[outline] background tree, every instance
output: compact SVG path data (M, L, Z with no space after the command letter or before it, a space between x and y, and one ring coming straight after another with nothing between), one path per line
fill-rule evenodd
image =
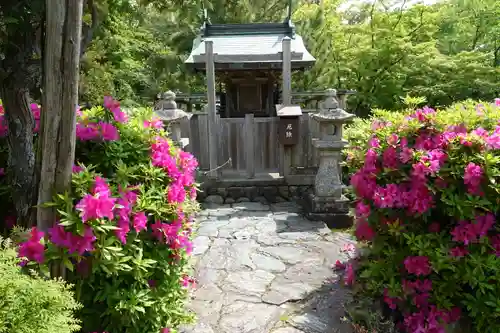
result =
M36 201L35 180L34 176L35 166L35 155L33 143L33 132L34 122L30 107L30 89L32 92L39 83L40 77L41 37L43 32L44 6L43 1L33 0L5 0L0 3L0 94L4 107L9 131L8 135L9 157L9 171L8 175L13 189L13 199L20 223L26 226L34 224L34 216L31 208Z
M35 213L34 206L37 201L37 175L35 161L35 150L33 138L34 120L30 108L30 104L34 97L39 98L41 93L43 48L45 37L45 0L7 0L0 3L0 95L5 111L8 126L9 164L8 173L13 190L12 194L17 214L18 221L21 225L30 226L35 224ZM77 41L85 46L89 44L94 30L97 24L98 3L93 0L85 0L88 16L84 27L84 36Z
M331 86L357 90L358 94L351 100L352 106L359 115L366 115L372 107L391 109L401 107L401 98L407 94L424 96L431 105L448 105L454 101L470 98L493 99L499 92L499 69L494 60L494 41L499 40L498 22L489 19L495 0L475 3L475 10L466 9L474 4L452 0L430 6L418 5L407 7L405 1L389 4L379 0L342 9L343 2L327 0L319 4L304 4L295 13L294 18L311 51L318 59L314 68L296 81L297 86L303 89L313 89ZM460 13L461 19L449 19L452 12ZM498 13L491 16L500 17ZM474 12L485 13L480 15Z

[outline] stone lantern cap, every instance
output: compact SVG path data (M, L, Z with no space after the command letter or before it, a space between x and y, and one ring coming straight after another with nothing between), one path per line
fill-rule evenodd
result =
M337 98L337 91L334 89L327 89L327 96L325 100L319 104L320 112L311 115L315 120L319 122L338 123L347 123L352 121L356 116L353 114L347 112L339 107L339 104Z
M174 92L168 91L163 93L159 93L157 96L159 99L155 105L153 110L156 115L163 121L172 122L177 122L185 118L189 119L192 115L182 110L177 108L177 104L175 101L176 96Z

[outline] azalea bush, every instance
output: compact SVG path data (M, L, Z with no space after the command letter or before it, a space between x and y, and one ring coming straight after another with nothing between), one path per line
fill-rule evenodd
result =
M80 329L79 322L75 317L75 313L81 306L75 301L70 287L61 280L48 280L33 274L25 274L20 267L16 249L10 240L0 238L0 333L67 333L76 332Z
M390 113L379 110L370 122L357 122L363 130L351 130L351 147L347 151L347 166L355 196L356 236L363 244L365 254L347 268L348 281L361 295L383 299L386 308L398 322L400 331L414 333L442 333L464 322L471 323L472 331L484 333L500 333L500 220L500 99L494 103L479 103L469 102L454 105L444 110L436 110L426 107L412 111Z
M104 106L78 112L76 158L73 172L71 193L56 196L50 206L57 210L59 218L58 223L45 234L35 227L19 246L19 256L24 259L21 264L48 274L64 267L66 279L75 285L76 299L84 305L80 313L84 332L138 333L151 332L174 332L176 327L193 319L184 307L189 287L195 282L189 275L188 257L193 249L190 238L193 215L198 208L196 201L196 185L194 179L197 162L193 156L177 148L167 137L161 121L153 119L151 110L141 110L130 117L121 110L118 102L107 96Z

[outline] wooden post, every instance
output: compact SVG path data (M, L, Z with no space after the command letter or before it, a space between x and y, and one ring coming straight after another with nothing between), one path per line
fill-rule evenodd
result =
M44 207L43 204L52 201L55 194L63 194L71 191L72 167L75 159L76 127L76 111L78 103L78 92L81 37L83 6L83 0L73 1L46 0L46 26L44 64L43 115L41 137L41 157L37 220L37 225L40 230L46 231L56 223L56 211L51 207ZM51 277L65 277L66 269L62 262L56 261L50 263L50 271Z
M56 212L52 207L43 207L44 203L52 201L55 194L62 194L71 190L71 179L75 153L76 110L78 102L78 93L81 29L82 23L83 1L63 2L52 0L46 0L47 16L45 46L46 54L44 54L44 84L42 114L41 154L40 181L38 192L38 208L37 217L39 230L46 231L56 222Z
M284 37L282 41L282 86L283 106L288 106L292 105L291 78L291 39L288 37ZM288 146L281 146L282 152L282 173L285 179L290 175L291 165L292 148Z
M210 171L208 175L211 178L217 178L217 172L213 170L217 169L217 140L216 115L216 104L215 81L215 69L213 49L213 41L205 41L206 67L207 93L208 113L209 159L209 165Z
M283 106L287 106L291 105L291 45L291 39L288 37L284 37L282 41L282 88Z
M245 134L245 152L246 166L248 178L255 178L255 158L254 151L255 153L254 140L254 114L245 114L245 124L244 128Z

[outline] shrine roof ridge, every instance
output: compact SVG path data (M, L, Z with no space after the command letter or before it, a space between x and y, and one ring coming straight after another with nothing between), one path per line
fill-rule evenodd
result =
M293 38L295 34L295 27L291 21L289 20L279 23L238 23L218 24L204 23L202 30L202 34L204 37L227 36L258 35L264 35L268 34L273 35L285 35Z

